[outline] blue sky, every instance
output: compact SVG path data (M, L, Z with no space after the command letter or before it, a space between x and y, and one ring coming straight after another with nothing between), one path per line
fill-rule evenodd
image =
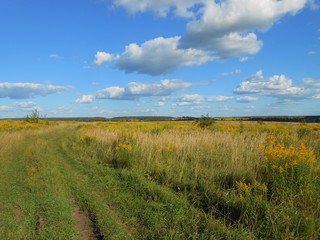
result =
M0 118L23 117L35 108L48 117L77 117L94 116L109 117L133 115L199 116L207 113L211 116L308 115L320 115L320 2L315 0L218 0L80 0L0 0Z

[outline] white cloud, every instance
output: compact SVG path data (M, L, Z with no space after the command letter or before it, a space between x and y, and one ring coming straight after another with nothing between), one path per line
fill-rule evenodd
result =
M92 103L94 100L95 99L93 95L83 95L82 97L75 100L76 103L87 104Z
M198 94L188 94L181 96L180 99L181 102L199 102L204 101L204 97Z
M187 28L187 33L180 41L180 47L185 48L193 48L209 50L216 52L223 57L240 57L245 54L254 54L258 52L262 46L262 42L258 40L256 36L253 32L254 30L265 31L267 30L284 15L289 13L294 14L304 7L308 0L284 0L280 1L272 0L261 0L257 1L251 0L227 0L223 1L206 1L199 17L188 23Z
M57 54L50 54L49 57L50 58L56 59L54 58L59 58L59 55Z
M233 96L210 96L212 97L207 97L207 101L212 102L225 102L230 100L233 99Z
M309 51L308 54L310 56L316 55L318 53L315 51Z
M103 52L99 51L95 54L95 58L94 62L95 64L100 66L101 65L105 63L110 62L114 59L113 55L106 52Z
M3 82L5 83L0 83L0 98L4 98L7 97L13 99L25 99L37 96L45 96L45 95L58 93L65 90L69 90L71 88L69 87L59 86L30 83L13 83Z
M258 99L257 97L247 96L242 96L244 97L240 97L236 99L238 101L236 102L245 103L252 102L257 100Z
M242 57L238 60L243 63L244 62L248 61L249 59L249 57Z
M315 79L311 78L304 78L303 81L304 85L311 87L315 87L320 88L320 80Z
M116 86L103 89L97 92L97 98L106 99L136 99L141 97L164 96L168 96L175 92L182 91L194 85L193 84L177 79L165 79L158 82L148 83L131 82L126 85L128 86L122 87Z
M20 108L26 108L30 109L36 106L36 103L31 101L26 101L28 102L22 102L14 103L14 106Z
M180 37L165 38L161 37L145 42L140 46L135 43L131 43L126 47L124 52L116 57L107 59L110 60L114 60L115 64L113 65L118 69L123 70L128 73L135 72L153 75L159 75L172 72L181 67L187 67L197 65L201 65L209 61L213 61L215 58L206 52L201 50L193 49L181 49L177 48ZM102 64L107 61L96 61L96 63ZM111 56L108 52L104 54Z
M171 38L157 38L146 42L140 46L135 43L129 44L121 55L116 57L116 68L123 70L129 73L134 72L158 75L172 72L181 67L188 67L223 58L228 58L239 57L241 62L248 59L247 55L254 55L262 48L263 42L256 37L255 31L266 31L270 28L282 17L287 14L295 14L305 6L308 0L261 0L257 1L253 0L221 0L217 1L209 0L165 0L161 1L147 0L114 0L114 5L123 7L132 13L150 11L154 12L158 15L165 17L170 13L176 16L187 18L189 21L187 25L187 32L185 36L179 36Z
M174 92L179 91L181 91L187 88L192 86L192 84L190 83L185 82L181 80L174 79L170 80L166 79L164 80L159 81L161 82L149 83L144 83L132 82L127 85L126 90L129 94L133 95L146 96L167 96Z
M189 106L195 103L189 102L176 102L171 105L173 106Z
M186 94L181 96L180 96L175 103L172 104L172 106L187 106L199 104L205 101L205 97L202 96L198 94Z
M100 99L122 99L124 97L125 89L121 87L113 86L115 87L109 87L98 91L96 97Z
M181 48L188 48L201 49L206 51L215 53L215 55L221 58L227 58L240 57L248 54L253 55L257 53L261 49L263 45L262 41L258 40L256 34L251 33L244 35L236 32L232 32L221 36L217 36L213 38L206 37L202 36L196 36L190 35L190 37L186 36L181 39L179 46Z
M197 105L206 103L211 102L225 102L230 100L233 99L233 96L211 96L207 97L197 94L186 94L177 98L176 102L171 105L176 106L186 106Z
M305 98L310 96L311 92L310 90L303 87L299 87L293 86L292 80L288 78L284 75L275 75L266 79L263 75L263 73L260 69L258 72L239 84L241 85L234 89L234 93L239 94L255 94L267 96L272 96L285 99L285 98L289 99L296 99Z
M11 108L9 106L1 105L0 106L0 111L10 111Z
M200 3L203 1L195 0L172 0L168 1L168 0L163 1L147 0L115 0L114 2L116 6L121 6L127 9L130 13L134 13L148 11L152 11L156 13L158 15L163 17L168 16L169 12L173 12L176 16L185 17L192 17L194 16L194 12L192 11L192 7L196 4Z
M237 33L231 33L215 39L213 43L211 40L206 44L207 38L201 38L198 42L199 46L189 47L186 48L179 46L178 47L181 37L178 36L170 38L166 38L160 37L144 42L141 46L135 43L132 43L125 47L125 51L115 57L112 54L104 52L98 52L95 56L95 62L97 65L101 65L107 62L114 61L115 68L122 70L128 73L136 72L153 75L159 75L173 72L179 68L184 67L198 66L220 58L237 57L246 54L254 54L258 52L262 46L262 42L257 40L256 35L252 33L242 36ZM214 45L216 49L195 49L205 45L211 46Z
M316 99L320 99L320 91L316 91L318 92L311 98Z
M236 69L236 70L231 72L227 72L221 73L221 76L228 77L226 76L231 76L241 74L242 71L238 69Z
M163 107L165 104L165 102L161 101L159 102L154 106L159 107Z

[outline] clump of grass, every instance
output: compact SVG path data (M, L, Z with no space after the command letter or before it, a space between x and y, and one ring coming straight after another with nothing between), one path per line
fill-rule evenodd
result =
M113 149L114 155L113 153L112 163L115 168L131 168L133 164L132 156L131 154L132 150L132 146L130 143L126 142L119 143L115 142L113 145Z

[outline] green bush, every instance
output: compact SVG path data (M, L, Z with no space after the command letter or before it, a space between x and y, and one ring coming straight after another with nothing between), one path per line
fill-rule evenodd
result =
M207 128L214 124L216 120L208 115L207 113L206 115L202 115L197 121L196 119L196 123L199 127L205 129L203 128Z

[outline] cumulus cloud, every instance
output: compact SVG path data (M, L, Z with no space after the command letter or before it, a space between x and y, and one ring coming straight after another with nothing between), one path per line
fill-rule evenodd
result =
M115 6L120 6L125 8L131 13L143 12L148 11L153 11L158 15L163 17L167 16L171 12L177 16L190 18L194 16L194 12L192 11L192 7L196 4L202 3L198 0L175 0L165 1L143 0L115 0L114 2Z
M69 87L61 86L47 85L31 83L15 83L3 82L5 83L0 83L0 98L4 98L7 97L13 99L24 99L31 98L37 96L45 96L45 95L58 93L62 91L68 90L71 88Z
M120 87L116 86L112 87L109 87L98 91L96 97L100 99L126 99L128 98L124 96L125 94L125 88Z
M84 104L88 104L93 102L95 98L94 97L93 95L83 95L82 97L75 100L76 103Z
M247 54L253 55L257 53L261 49L263 45L262 41L258 40L256 34L251 33L244 35L236 32L232 32L222 36L211 38L202 37L191 35L187 37L188 35L182 38L179 44L179 48L188 48L201 49L209 52L213 52L213 53L220 58L227 58L240 57L244 55L249 55Z
M293 86L292 80L288 78L284 75L275 75L266 79L263 75L263 72L260 70L255 74L250 77L244 81L240 83L238 87L234 89L234 93L239 94L255 94L267 96L272 96L285 99L299 99L308 97L310 95L311 91L305 87L301 87Z
M180 96L174 104L173 102L173 106L184 106L195 105L208 102L225 102L230 100L233 99L233 96L210 96L206 97L198 94L186 94L181 96Z
M172 72L181 67L185 67L203 64L216 58L206 52L201 50L193 49L178 49L177 46L180 37L164 38L160 37L143 43L140 47L137 43L132 43L127 46L122 54L118 54L117 57L113 58L115 68L122 70L128 73L135 72L153 75L159 75ZM94 61L99 65L100 65L107 61ZM103 53L109 56L112 55L108 53Z
M95 54L95 58L94 62L95 64L100 66L101 65L108 62L111 62L113 59L114 58L113 55L106 52L99 51Z
M252 102L257 100L258 99L257 97L247 96L242 96L244 97L240 97L236 99L238 101L236 102L245 103Z
M209 0L174 0L168 1L140 0L114 0L114 5L118 7L122 7L126 9L131 13L150 11L155 13L160 16L165 17L170 14L185 18L189 21L186 27L186 35L167 38L160 37L146 42L141 45L134 43L129 44L125 49L123 53L114 55L106 52L98 52L95 57L95 64L100 65L106 62L115 61L115 67L128 73L135 72L153 75L158 75L172 72L181 67L189 67L203 64L209 61L226 58L240 58L240 61L246 61L249 55L255 55L263 47L263 42L257 38L255 31L266 31L272 27L277 21L287 14L294 15L306 5L308 0L261 0L257 1L251 0L223 0L219 1ZM310 6L315 6L315 0L309 0Z
M180 96L175 103L172 104L172 106L188 106L202 103L205 99L204 97L198 94L187 94Z
M171 80L165 79L155 83L142 83L132 82L128 84L126 89L128 93L132 95L147 96L167 96L174 92L181 91L187 88L192 86L192 84L190 83L185 82L181 80L174 80L176 79Z
M181 48L194 48L214 51L222 55L222 57L235 57L244 54L254 54L259 51L262 46L262 42L258 40L256 36L252 31L257 30L264 31L268 30L271 26L283 16L289 13L294 14L304 7L308 0L284 0L280 1L272 0L261 0L257 1L249 0L227 0L223 1L206 1L202 10L202 14L197 18L188 23L187 28L187 33L180 41Z
M115 86L106 88L98 91L96 97L102 99L123 99L128 100L132 99L137 99L141 97L148 97L157 96L161 97L164 96L168 96L175 92L182 91L194 85L194 84L186 82L182 80L176 79L165 79L158 82L149 83L131 82L126 85L128 86L123 87Z

